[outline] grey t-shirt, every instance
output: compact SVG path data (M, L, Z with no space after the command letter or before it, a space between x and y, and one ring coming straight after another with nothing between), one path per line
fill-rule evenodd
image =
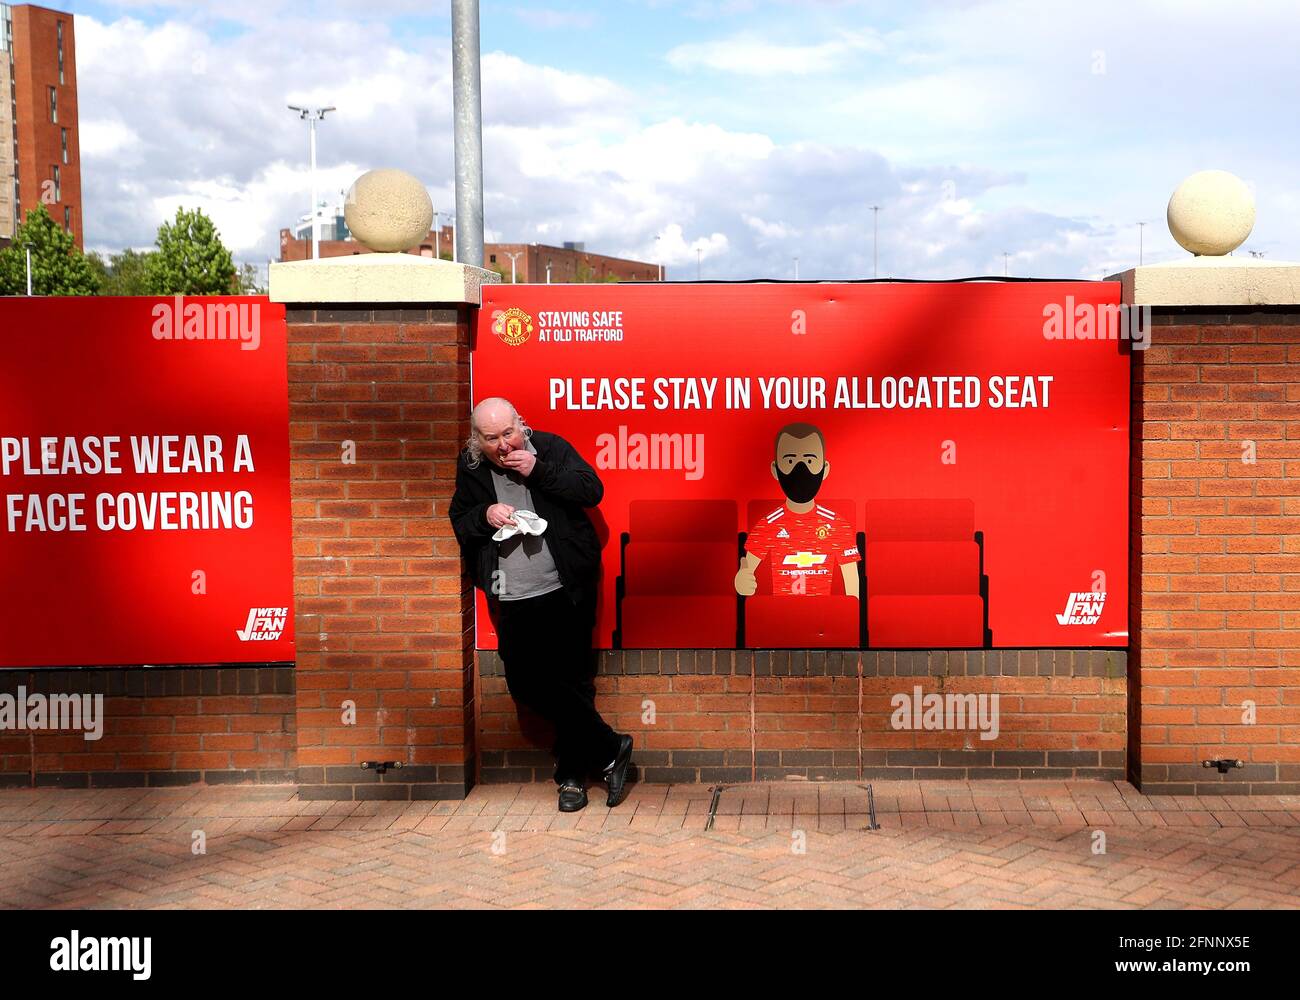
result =
M562 583L544 535L517 535L500 543L499 564L499 599L503 601L519 600L543 595L562 588ZM536 511L532 496L526 485L526 479L513 470L505 470L492 463L490 468L497 502L512 505L517 510ZM530 440L526 440L526 449L536 455L536 450Z

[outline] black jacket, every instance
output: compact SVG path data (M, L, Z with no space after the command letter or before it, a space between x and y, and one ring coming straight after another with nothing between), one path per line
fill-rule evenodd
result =
M530 438L536 453L535 467L525 482L535 502L535 512L548 522L545 539L566 592L575 603L595 596L596 580L600 564L600 545L595 529L583 508L596 507L603 497L603 486L596 472L563 437L535 430ZM500 544L491 539L496 530L486 520L486 508L498 502L492 480L492 464L485 456L473 470L467 465L467 453L462 451L457 464L456 483L449 515L471 578L493 600L492 577L498 566Z

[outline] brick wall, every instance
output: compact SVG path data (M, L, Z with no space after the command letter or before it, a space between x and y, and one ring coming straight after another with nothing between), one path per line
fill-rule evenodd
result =
M368 308L325 309L287 307L297 662L297 776L306 797L354 798L462 797L473 779L473 690L470 600L446 510L453 491L456 455L469 430L469 347L466 309ZM360 768L363 761L396 761L404 766L383 774ZM355 721L346 719L347 703L355 704Z
M646 781L736 782L800 776L811 779L1123 778L1125 760L1126 653L1114 650L962 651L802 651L650 650L601 652L598 659L598 707L611 726L634 735L639 776ZM543 721L512 703L496 653L479 651L481 776L484 781L552 780L551 730ZM910 695L918 685L923 692L999 694L1000 731L995 741L981 741L977 732L897 730L890 725L894 694Z
M69 787L150 786L242 782L283 783L294 779L296 741L293 667L284 664L229 667L124 667L70 670L0 670L0 694L79 694L103 696L102 736L88 741L81 732L20 731L0 733L0 787L56 786Z
M1128 777L1149 793L1300 792L1300 314L1277 309L1246 313L1159 309L1150 350L1133 354L1133 462L1131 480L1131 644L1128 651L1053 650L876 652L624 651L602 653L597 683L600 707L613 724L636 735L640 776L649 781L734 781L771 778ZM477 745L482 780L550 780L550 737L543 723L515 710L495 655L472 650L472 600L447 517L457 451L468 431L468 309L325 309L288 307L297 667L3 671L0 690L106 694L105 738L53 733L0 734L0 783L85 785L297 780L308 797L460 797L474 780ZM890 698L913 688L1000 695L1001 733L991 745L973 733L893 729ZM1224 775L1200 767L1203 759L1232 757L1247 764ZM382 776L359 766L368 759L403 763ZM1254 702L1255 722L1243 723L1243 702ZM1249 441L1256 461L1241 461Z
M1131 588L1134 644L1130 665L1130 778L1145 791L1155 793L1300 792L1300 314L1279 309L1252 311L1157 309L1151 348L1133 354L1133 538ZM1223 774L1201 767L1201 760L1238 757L1247 766ZM1254 724L1243 724L1243 702L1256 704ZM1243 462L1247 442L1253 442L1255 462Z

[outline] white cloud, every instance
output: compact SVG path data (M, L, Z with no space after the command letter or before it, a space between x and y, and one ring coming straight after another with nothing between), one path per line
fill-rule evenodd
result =
M749 34L704 43L687 43L675 47L667 53L668 63L678 70L706 69L735 74L768 76L787 74L799 75L831 72L868 53L878 53L884 50L883 42L872 32L842 32L837 38L814 44L795 44L772 42Z
M776 222L769 222L751 214L741 214L742 221L747 225L761 238L767 240L775 240L787 238L792 234L792 230L784 224Z
M101 120L84 121L79 124L79 146L81 156L96 159L105 159L111 156L122 156L140 144L140 137L132 128L119 121Z
M570 11L538 7L515 7L513 13L523 21L537 28L548 29L576 28L583 29L592 27L597 21L596 15L588 11Z

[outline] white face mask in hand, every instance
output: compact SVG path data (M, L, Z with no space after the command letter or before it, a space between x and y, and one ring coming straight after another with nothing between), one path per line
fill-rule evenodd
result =
M493 536L493 540L500 542L504 541L519 534L540 536L545 532L548 522L533 512L525 510L516 510L511 517L517 523L513 526L507 525L499 528Z

